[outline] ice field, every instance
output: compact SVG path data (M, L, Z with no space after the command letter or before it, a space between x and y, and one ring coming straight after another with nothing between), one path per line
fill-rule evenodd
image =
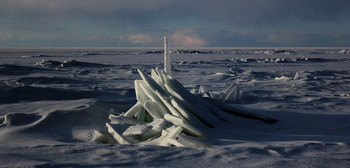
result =
M101 140L99 133L108 134L106 123L110 122L109 114L118 115L127 111L137 103L134 81L143 79L141 74L150 75L153 68L163 68L163 48L0 48L0 167L46 167L50 166L65 167L350 167L350 53L350 48L213 48L179 49L171 48L172 77L182 84L186 90L200 97L210 97L219 98L231 85L239 87L239 95L228 102L232 107L278 120L275 124L267 124L262 121L234 116L227 116L226 120L212 128L205 129L207 145L196 147L168 147L145 144L114 144L115 142Z

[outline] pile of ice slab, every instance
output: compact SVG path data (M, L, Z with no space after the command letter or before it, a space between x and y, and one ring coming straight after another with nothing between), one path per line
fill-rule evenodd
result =
M109 132L116 141L121 144L144 144L164 146L181 146L198 147L211 145L207 138L206 130L217 127L223 122L227 116L232 114L237 116L261 120L267 123L274 123L276 120L253 113L239 111L230 106L212 99L198 96L192 94L188 91L176 80L169 76L162 70L158 68L151 70L151 77L140 70L138 71L143 80L135 80L135 85L136 97L138 102L126 112L119 115L109 115L110 122L106 124Z

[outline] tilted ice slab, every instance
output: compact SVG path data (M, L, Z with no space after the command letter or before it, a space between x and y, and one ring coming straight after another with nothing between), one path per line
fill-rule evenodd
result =
M109 115L110 122L106 124L108 131L117 142L121 144L140 144L166 146L181 146L198 147L212 145L212 142L208 141L206 130L220 126L224 122L228 115L232 115L260 120L266 123L274 123L276 120L257 114L249 112L245 112L234 108L226 104L213 99L200 97L192 94L184 88L182 84L158 68L151 70L151 77L140 70L138 70L142 80L135 80L135 87L137 103L127 111L118 115ZM224 101L231 97L237 97L237 88L231 86L220 99Z

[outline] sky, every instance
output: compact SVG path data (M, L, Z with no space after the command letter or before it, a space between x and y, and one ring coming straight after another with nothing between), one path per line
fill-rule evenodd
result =
M19 46L26 47L159 47L163 44L162 40L165 35L169 38L169 46L176 47L350 47L350 0L345 0L0 0L0 47L15 47Z

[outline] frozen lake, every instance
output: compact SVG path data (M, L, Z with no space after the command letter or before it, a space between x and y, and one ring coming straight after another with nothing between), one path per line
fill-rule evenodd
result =
M204 148L176 148L129 145L113 145L101 144L92 141L93 130L104 130L108 114L126 112L136 101L134 86L134 79L140 79L137 69L141 69L149 75L152 68L158 67L162 68L163 53L161 48L0 48L0 166L69 166L73 167L86 166L96 167L101 166L113 167L118 166L132 167L139 166L151 167L160 166L176 167L181 166L179 161L187 166L195 167L220 166L231 167L244 165L244 167L302 167L303 165L333 167L350 167L350 67L350 48L219 48L171 49L173 77L182 83L187 90L203 88L207 91L219 95L233 83L241 88L241 97L234 105L278 119L276 124L267 125L263 123L240 118L216 130L216 134L211 137L220 144Z

